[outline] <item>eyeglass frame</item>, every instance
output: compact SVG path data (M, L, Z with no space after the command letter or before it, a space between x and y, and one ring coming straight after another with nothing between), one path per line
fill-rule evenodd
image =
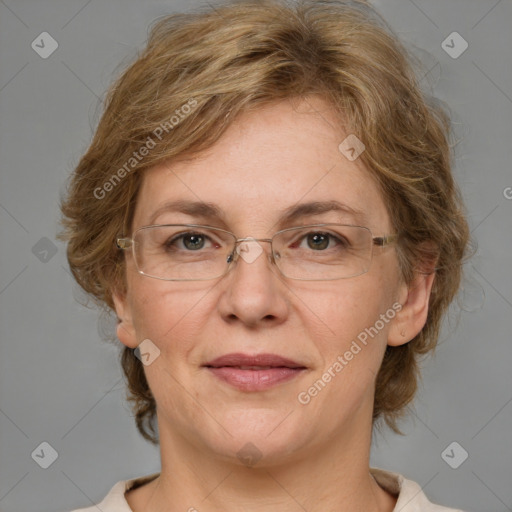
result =
M312 227L334 226L362 228L366 230L370 233L372 242L371 246L384 247L394 244L398 239L399 234L389 234L377 237L373 236L372 232L369 227L364 226L334 223L324 223L320 224L311 224L283 229L273 234L271 238L259 238L247 237L239 238L233 233L218 227L201 224L156 224L140 227L133 232L131 237L116 237L116 246L122 251L132 248L132 255L139 274L151 278L167 281L203 281L217 279L226 275L233 268L230 263L236 263L240 255L236 250L237 246L240 242L248 241L267 242L271 244L270 260L276 267L281 274L288 279L307 281L327 281L343 279L348 279L362 275L368 272L373 259L373 250L371 251L369 265L367 270L354 276L324 279L306 279L290 277L284 274L275 259L275 255L272 243L275 237L283 232ZM211 229L229 234L235 239L233 250L229 255L225 272L217 276L209 278L189 279L171 279L158 277L147 274L140 270L139 271L135 250L134 238L137 232L147 228L164 227L171 227L173 226L194 227ZM231 261L228 260L232 257Z

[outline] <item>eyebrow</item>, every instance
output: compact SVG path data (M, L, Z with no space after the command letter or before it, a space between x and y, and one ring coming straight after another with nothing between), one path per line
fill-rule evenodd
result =
M281 211L278 222L280 227L284 226L303 217L322 214L323 213L334 212L352 216L358 222L367 222L367 215L362 211L354 208L335 200L330 200L326 201L316 201L296 204ZM166 212L176 212L186 214L190 216L207 220L215 219L227 224L224 214L220 207L213 203L209 202L182 200L177 200L164 203L151 215L149 225L153 224L157 217Z

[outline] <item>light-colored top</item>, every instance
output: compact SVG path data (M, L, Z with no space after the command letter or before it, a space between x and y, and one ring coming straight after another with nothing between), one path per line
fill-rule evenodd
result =
M398 498L393 512L464 512L460 510L449 508L434 504L429 501L419 485L415 482L405 478L400 474L387 471L377 468L370 468L370 473L373 475L379 486ZM153 480L160 475L156 473L151 475L117 482L112 488L105 498L99 504L86 508L77 509L70 512L98 512L99 509L103 512L133 512L126 500L125 496L125 492L145 484Z

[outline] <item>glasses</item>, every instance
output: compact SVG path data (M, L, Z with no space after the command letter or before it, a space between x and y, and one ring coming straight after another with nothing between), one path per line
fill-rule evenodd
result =
M397 234L374 237L368 227L327 223L288 228L275 233L271 239L238 238L233 233L216 227L193 224L174 224L145 226L136 230L131 238L116 238L117 246L123 250L131 248L137 270L140 274L157 279L173 281L187 281L210 280L223 276L232 268L240 256L248 263L252 263L264 250L258 242L271 243L270 262L274 263L283 276L292 279L321 281L355 277L369 271L375 246L384 247L396 242Z

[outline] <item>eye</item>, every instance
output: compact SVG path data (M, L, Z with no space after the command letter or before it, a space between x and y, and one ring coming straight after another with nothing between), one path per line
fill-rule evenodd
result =
M309 248L316 249L326 249L329 245L329 235L325 233L317 233L313 234L310 234L306 236L307 243Z
M197 251L204 248L208 240L214 246L218 248L219 244L214 244L208 236L202 233L196 232L187 232L169 238L165 243L165 249L169 251L176 250L182 250Z
M348 242L345 238L326 232L311 232L302 236L298 241L300 246L301 241L307 241L307 247L315 251L323 251L334 246L338 246L338 249L342 249L349 246Z

